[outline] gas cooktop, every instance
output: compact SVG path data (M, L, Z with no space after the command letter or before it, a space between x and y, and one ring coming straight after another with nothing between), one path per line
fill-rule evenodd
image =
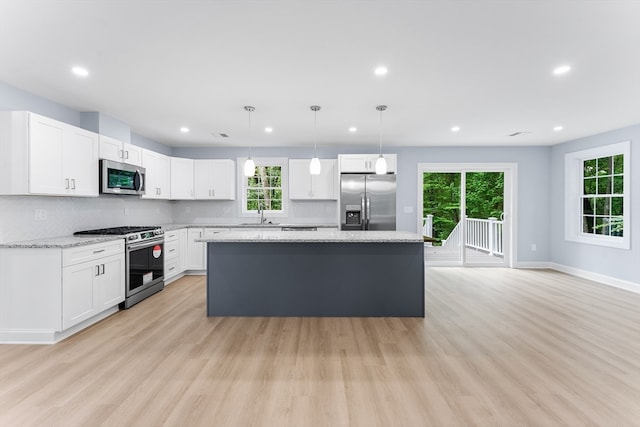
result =
M161 228L158 226L123 226L119 227L116 227L81 231L75 232L74 235L126 235L128 234L157 230Z

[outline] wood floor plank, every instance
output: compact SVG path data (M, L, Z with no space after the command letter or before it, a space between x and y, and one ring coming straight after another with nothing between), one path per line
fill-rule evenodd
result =
M206 317L204 276L187 276L131 309L120 312L54 346L0 345L0 426L222 426L226 427L271 426L535 426L640 426L640 295L552 271L490 268L428 268L425 318L210 318Z

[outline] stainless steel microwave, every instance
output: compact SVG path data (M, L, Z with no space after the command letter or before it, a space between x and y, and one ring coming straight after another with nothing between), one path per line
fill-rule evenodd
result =
M103 159L99 161L100 167L99 176L100 194L145 195L145 168L139 166Z

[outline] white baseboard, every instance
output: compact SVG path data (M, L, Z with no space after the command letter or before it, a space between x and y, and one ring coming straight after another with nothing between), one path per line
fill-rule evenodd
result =
M548 262L517 262L516 267L514 268L531 269L549 269L553 268L552 263Z
M640 293L640 283L623 280L577 268L555 263L549 263L549 268L572 275L604 284L636 293Z

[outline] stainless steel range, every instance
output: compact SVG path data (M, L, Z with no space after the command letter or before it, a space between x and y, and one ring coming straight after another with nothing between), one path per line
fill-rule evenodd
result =
M125 226L76 232L74 235L88 236L93 235L122 235L125 240L125 250L126 286L125 301L121 304L121 308L128 308L164 288L164 231L158 226Z

